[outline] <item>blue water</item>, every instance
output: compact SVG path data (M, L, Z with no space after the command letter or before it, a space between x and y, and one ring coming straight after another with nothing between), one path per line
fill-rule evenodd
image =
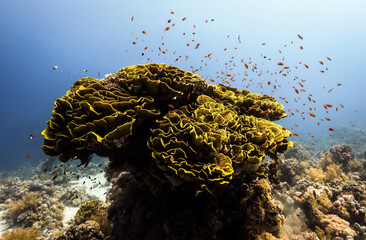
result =
M40 149L42 142L41 132L46 126L46 121L50 118L55 99L64 95L74 81L86 76L96 77L115 72L126 66L151 62L165 62L189 71L203 67L197 73L207 79L211 78L218 82L216 71L234 75L237 81L229 83L234 87L272 95L295 115L278 122L300 135L291 140L306 140L311 135L318 137L328 136L330 127L365 123L366 117L364 109L366 82L365 74L366 38L366 1L301 0L295 1L224 1L184 1L113 1L71 0L55 1L0 0L0 127L0 170L14 170L22 163L30 160L41 160L47 158ZM253 64L257 64L258 71L262 70L263 75L247 70L248 77L243 81L245 68L240 60L250 63L250 56ZM280 60L292 70L287 76L264 74L281 71ZM296 94L293 87L300 89L300 79L304 79L304 92ZM316 103L309 104L307 94L312 94ZM333 104L326 114L323 104ZM316 118L311 118L306 112L316 113ZM159 53L159 48L168 50L166 54ZM28 137L35 132L39 134L32 139ZM281 85L275 91L272 84ZM203 58L212 52L211 59ZM320 121L327 116L331 121ZM327 66L329 71L319 72ZM195 49L196 43L200 43L199 49ZM145 46L149 46L147 50L142 53ZM51 68L59 65L57 71ZM288 105L280 97L286 98ZM303 62L310 68L304 68ZM170 30L163 32L170 25ZM325 64L320 66L319 60ZM327 55L332 61L326 60ZM185 55L189 57L186 62Z

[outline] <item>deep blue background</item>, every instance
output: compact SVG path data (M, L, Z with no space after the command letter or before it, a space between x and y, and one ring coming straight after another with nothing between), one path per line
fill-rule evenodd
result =
M261 71L280 71L276 63L286 57L284 61L294 71L287 77L264 75L259 77L249 70L249 79L254 79L248 90L274 95L280 102L285 103L278 97L286 97L290 102L284 106L294 112L296 108L305 112L306 121L297 112L294 117L281 120L280 124L290 128L299 125L295 131L305 138L309 132L313 134L328 133L328 128L352 122L365 122L366 52L366 5L365 1L327 0L269 1L165 1L161 0L145 1L41 0L0 0L0 127L0 170L16 169L23 162L28 161L27 154L33 159L46 159L40 148L42 141L41 131L46 127L46 121L50 118L55 99L64 95L74 81L86 76L97 77L99 72L103 75L113 73L128 65L146 63L148 57L155 62L165 62L189 71L203 66L203 70L196 73L208 78L216 78L216 71L240 75L232 86L243 89L249 82L242 82L244 68L239 59L249 62L249 56ZM314 96L317 118L308 118L307 96L310 92ZM308 80L305 84L306 93L295 94L293 86L300 88L293 76ZM336 112L334 106L326 116L322 105L327 103L337 106L342 103L345 107ZM237 66L234 70L225 69L225 64L233 57ZM272 87L265 84L269 81L273 84L275 79L279 80L277 91L271 93ZM318 72L323 69L318 60L323 60L329 69L325 74ZM315 123L325 116L332 118L331 122L321 122L321 128ZM158 46L169 51L159 56ZM27 138L35 131L39 134L32 140ZM145 45L149 47L143 58L141 54ZM209 53L213 53L211 60L203 58ZM165 33L163 28L177 24ZM271 57L273 61L263 60L263 55ZM206 68L201 62L201 58L209 64ZM52 70L53 65L61 66L56 71ZM201 43L199 49L193 49L197 43ZM326 61L326 56L332 57L332 62ZM307 70L299 61L311 67ZM296 34L300 34L305 38L301 41ZM301 97L296 104L293 97ZM188 62L183 59L185 55L189 56ZM187 17L187 21L181 22L182 17ZM178 55L183 57L174 63ZM338 88L335 83L343 83ZM240 36L242 44L236 39ZM305 50L298 49L301 44ZM172 23L166 23L171 17ZM296 71L294 65L300 66ZM148 32L144 36L142 30ZM327 92L334 87L333 92ZM190 48L185 45L191 43Z

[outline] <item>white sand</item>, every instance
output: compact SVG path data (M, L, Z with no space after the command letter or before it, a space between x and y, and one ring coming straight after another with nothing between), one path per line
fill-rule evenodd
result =
M86 188L86 192L90 195L93 196L102 201L105 201L106 196L106 192L108 191L110 187L105 187L107 182L109 186L111 185L106 181L108 180L104 177L104 173L99 173L99 174L92 176L91 177L92 180L86 177L81 178L78 180L73 180L68 183L72 186L81 188L84 187Z
M104 176L104 173L99 173L99 174L92 176L91 177L92 180L86 177L81 178L78 180L73 180L69 182L70 185L77 188L81 188L85 187L88 194L102 201L105 201L106 196L106 192L110 189L110 184ZM79 207L65 207L64 212L65 217L64 218L62 222L63 222L64 226L66 226L68 221L73 218L76 214Z
M3 217L5 213L6 210L1 210L0 213L0 235L4 232L8 230L9 226L5 219L3 219Z
M72 219L76 214L79 208L77 207L65 207L63 214L64 214L64 219L62 221L63 225L66 226L68 221Z

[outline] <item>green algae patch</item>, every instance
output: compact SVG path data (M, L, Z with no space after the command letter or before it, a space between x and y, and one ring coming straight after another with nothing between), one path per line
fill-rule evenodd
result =
M103 201L99 200L92 200L82 204L82 205L79 209L75 215L83 220L80 222L84 222L88 220L94 215L98 208L98 205Z
M279 153L285 152L293 143L287 140L291 132L273 122L286 116L282 106L271 96L258 94L221 85L208 85L200 76L166 64L147 64L127 67L100 80L92 78L84 78L75 82L71 89L63 97L56 100L51 119L47 123L47 127L42 133L44 137L43 151L49 156L57 156L64 162L77 157L84 165L89 162L92 154L109 157L111 168L124 168L137 173L149 186L153 182L175 189L181 187L185 189L192 189L197 194L201 192L212 192L218 187L226 185L253 165L258 165L267 155L273 158Z

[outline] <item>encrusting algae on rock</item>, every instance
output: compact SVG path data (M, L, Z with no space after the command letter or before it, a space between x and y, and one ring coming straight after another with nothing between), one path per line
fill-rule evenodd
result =
M116 191L108 213L114 227L110 238L145 239L150 234L177 239L204 239L212 237L223 239L230 237L249 236L266 231L278 235L280 226L276 220L266 214L266 209L278 209L273 207L264 207L257 223L274 221L275 228L264 229L253 227L245 229L248 220L252 221L256 216L247 217L245 211L240 211L241 201L265 203L271 191L266 191L256 196L251 189L259 184L259 179L275 178L275 161L270 164L261 162L266 155L276 160L277 153L281 153L292 147L292 142L286 140L292 132L272 122L286 116L281 105L272 97L249 92L222 85L209 85L199 75L165 64L147 64L127 67L102 79L86 78L76 81L66 95L56 100L51 119L47 122L48 126L43 132L44 142L42 149L47 155L58 156L63 163L74 158L79 158L82 164L88 164L92 154L110 158L109 168L111 176L117 176L123 169L128 171L118 176L116 184L123 191ZM143 214L151 211L155 213L142 219ZM134 223L126 221L126 215L134 219ZM202 214L212 217L202 219ZM138 226L131 229L131 224ZM183 235L182 228L187 230ZM131 211L122 211L123 208Z

